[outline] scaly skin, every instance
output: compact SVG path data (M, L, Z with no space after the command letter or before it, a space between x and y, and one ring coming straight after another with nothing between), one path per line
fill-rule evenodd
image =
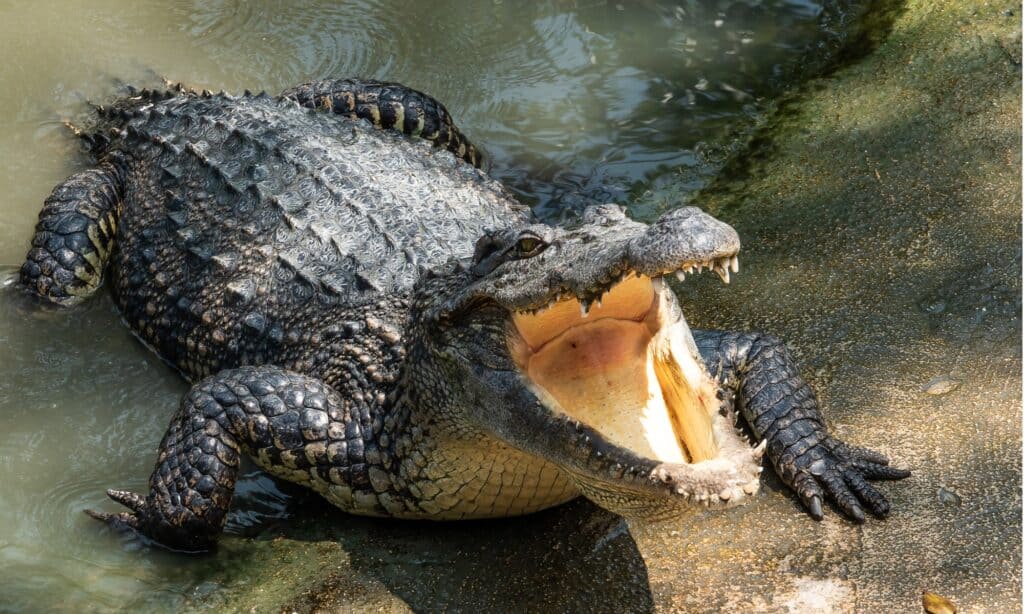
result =
M21 270L21 281L39 295L56 304L71 305L92 294L101 284L104 269L113 247L117 224L121 210L121 171L115 163L108 161L97 167L80 172L63 182L44 203L32 242L32 247Z
M829 435L812 389L802 378L784 343L771 336L754 333L695 330L694 337L706 365L717 376L722 387L733 394L746 423L757 438L767 440L767 456L781 479L792 487L815 519L823 519L822 498L826 495L855 522L864 522L863 505L880 518L890 512L886 498L864 479L903 479L911 474L907 471L888 467L888 461L882 454L845 444Z
M137 334L193 384L162 442L147 496L110 491L130 512L92 514L178 550L208 550L217 540L230 506L239 455L245 453L274 475L309 486L349 513L449 520L530 513L584 494L610 509L645 517L697 502L731 504L756 490L757 450L733 450L714 467L662 464L610 443L595 429L551 410L524 381L510 354L510 313L542 308L564 295L588 305L629 274L656 279L686 265L733 258L740 245L733 229L693 208L675 209L650 226L631 221L614 204L590 207L577 227L566 229L542 225L500 185L477 169L481 157L434 99L396 84L342 80L299 85L279 97L148 90L101 109L98 130L84 135L99 164L58 186L45 205L22 275L23 285L46 301L70 305L95 291L107 267L118 306ZM881 516L889 510L884 499L863 478L899 478L907 473L883 467L885 458L829 438L812 394L779 342L757 335L700 332L695 336L705 361L739 403L721 407L730 420L743 416L768 447L768 455L784 482L794 488L816 518L826 494L855 520L863 520L862 505ZM671 318L677 318L696 353L675 298L658 286Z
M133 511L118 514L117 519L160 542L184 550L207 549L221 533L233 494L241 452L247 454L273 473L308 486L335 483L366 487L374 474L384 471L380 454L373 452L377 441L372 426L365 428L337 393L318 380L271 366L229 369L194 386L183 401L160 445L160 454L150 482L151 492L146 498L118 490L110 495ZM318 475L321 479L313 482L311 475Z
M395 83L361 80L324 80L305 84L283 91L282 97L294 100L299 104L354 119L359 118L366 119L379 128L397 130L407 135L425 139L436 147L446 149L473 166L480 168L483 164L483 156L477 149L458 129L446 108L436 100L420 92Z

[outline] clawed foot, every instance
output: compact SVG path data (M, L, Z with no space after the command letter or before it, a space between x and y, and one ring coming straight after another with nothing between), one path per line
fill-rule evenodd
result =
M880 519L886 517L891 509L887 499L866 480L895 480L910 477L911 471L889 467L887 457L875 451L848 445L830 436L824 439L798 456L785 452L776 462L782 479L794 489L809 513L816 521L823 518L823 498L828 497L847 517L860 524L865 521L864 507Z
M130 512L109 513L88 509L84 510L86 514L116 529L129 529L137 533L142 533L140 518L144 516L146 511L146 503L145 498L133 492L111 489L106 492L110 498L130 509Z
M129 511L110 513L87 509L85 513L116 530L124 530L136 535L147 544L178 552L198 553L211 550L221 529L222 523L211 525L181 507L174 508L152 503L147 498L133 492L113 489L106 491L109 497L129 509Z

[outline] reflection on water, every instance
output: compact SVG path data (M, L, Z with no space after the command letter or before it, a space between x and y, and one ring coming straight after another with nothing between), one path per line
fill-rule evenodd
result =
M147 84L158 74L199 87L277 91L304 80L323 77L364 76L405 82L443 100L468 135L492 156L493 172L550 220L570 216L589 201L625 201L664 174L684 174L695 190L715 169L714 158L757 113L762 102L812 59L820 59L840 34L846 14L833 3L812 0L682 1L416 2L297 2L285 11L278 2L227 0L157 2L23 3L0 0L0 194L0 264L17 265L25 252L40 204L54 184L87 162L60 123L63 118L85 118L87 100L103 100L116 91L118 80ZM118 541L80 514L83 508L105 505L103 492L108 486L144 490L156 445L185 385L130 337L106 295L70 312L39 311L12 291L0 291L0 609L76 609L85 602L101 609L130 602L172 608L188 603L213 571L229 564L237 537L216 556L188 560ZM254 536L268 525L293 515L294 491L253 470L242 479L229 533Z

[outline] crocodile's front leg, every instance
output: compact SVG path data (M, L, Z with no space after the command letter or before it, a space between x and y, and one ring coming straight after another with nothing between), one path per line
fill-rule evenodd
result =
M707 367L726 390L735 394L735 402L756 437L767 440L767 454L780 478L797 493L812 517L819 520L823 517L822 498L827 495L845 513L857 522L864 522L863 506L881 518L890 510L886 498L865 480L870 479L901 479L910 476L910 471L888 467L888 459L880 453L848 445L829 434L813 391L800 375L796 364L785 345L777 339L763 334L694 330L694 337Z
M126 526L169 548L184 551L203 551L212 547L222 531L232 499L241 453L247 453L262 467L289 480L309 485L313 475L323 476L323 481L355 479L363 464L363 429L358 419L349 420L338 393L319 380L271 366L228 369L197 383L187 394L160 445L157 463L150 479L150 493L145 497L131 492L110 490L107 495L132 510L113 514L88 510L89 514L114 526Z

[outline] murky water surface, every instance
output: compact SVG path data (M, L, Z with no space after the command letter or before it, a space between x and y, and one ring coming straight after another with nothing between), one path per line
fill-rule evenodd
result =
M276 91L311 78L365 76L404 82L442 99L469 137L490 153L494 173L548 219L557 220L594 201L625 203L661 178L682 173L695 190L708 178L737 131L750 125L765 99L824 56L841 34L849 8L815 0L544 2L297 2L283 10L278 2L240 0L29 3L0 0L0 265L7 281L25 253L40 205L55 183L88 163L60 120L87 118L86 100L102 101L116 94L119 82L153 85L156 74L210 89ZM215 556L183 557L143 548L136 541L115 536L81 513L87 507L109 507L103 493L110 486L144 491L157 444L185 386L180 379L131 338L107 295L69 312L42 311L7 288L0 298L0 610L99 610L134 605L173 609L203 601L211 592L252 589L208 583L217 571L238 564L236 553L267 526L297 514L294 492L253 470L241 480L224 547Z

